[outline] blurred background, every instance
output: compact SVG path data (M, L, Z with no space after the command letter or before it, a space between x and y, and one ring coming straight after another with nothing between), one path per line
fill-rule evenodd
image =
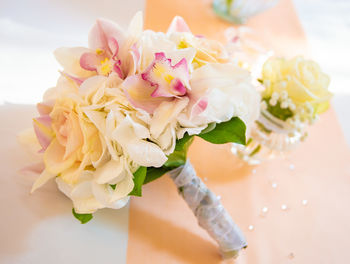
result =
M0 104L8 103L21 104L33 104L41 100L42 94L46 89L55 85L59 67L54 58L52 53L58 46L86 46L89 29L97 17L103 17L111 19L126 27L136 11L143 10L145 5L144 0L70 0L0 0ZM331 77L331 91L335 93L333 105L350 146L350 108L346 106L350 101L350 15L350 0L293 0L308 40L312 56Z

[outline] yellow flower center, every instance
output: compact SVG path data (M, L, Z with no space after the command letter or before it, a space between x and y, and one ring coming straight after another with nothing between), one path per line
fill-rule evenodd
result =
M96 54L101 55L104 53L104 50L99 48L96 49Z
M108 58L106 58L100 62L101 64L101 66L100 71L102 75L108 75L111 71L112 69L110 61Z
M159 78L163 78L169 85L174 78L172 75L166 73L166 69L163 65L159 64L155 64L153 71L153 73Z

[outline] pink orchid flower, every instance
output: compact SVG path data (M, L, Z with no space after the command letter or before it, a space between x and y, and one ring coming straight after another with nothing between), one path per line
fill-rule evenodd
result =
M125 31L115 23L111 21L103 19L98 19L92 28L89 33L89 48L80 47L66 48L60 48L55 51L55 56L57 60L63 67L62 75L72 80L79 86L88 78L97 74L107 76L111 74L115 74L123 80L135 67L135 61L137 57L135 45L143 29L143 20L142 13L138 12L132 20L127 31Z
M208 91L197 87L192 87L190 84L191 75L190 70L190 66L195 55L195 52L193 48L186 53L184 49L175 48L175 50L171 49L154 53L154 59L144 71L136 75L130 76L126 78L123 84L126 96L134 107L140 108L152 114L159 107L162 102L175 102L182 98L188 99L188 105L186 110L190 116L197 115L204 111L208 104L206 96ZM192 34L186 22L180 17L175 17L172 22L167 32L169 34L176 32L184 32ZM140 56L148 56L146 54L134 52L136 64L141 60ZM173 61L179 61L174 64Z
M119 42L123 42L125 37L123 32L121 28L116 24L110 21L102 19L98 19L93 27L90 32L89 37L89 46L94 51L83 53L80 59L80 66L84 69L90 71L95 71L101 75L108 75L112 72L117 73L120 78L124 77L121 67L121 61L118 57L119 47Z

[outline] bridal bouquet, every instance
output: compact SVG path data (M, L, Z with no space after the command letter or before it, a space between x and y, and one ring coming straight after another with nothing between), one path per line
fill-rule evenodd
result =
M197 176L186 155L194 136L198 136L211 143L220 144L231 142L245 144L246 126L256 119L259 111L259 96L252 85L249 72L230 63L225 48L218 42L193 35L182 18L175 17L166 33L143 30L142 13L137 13L131 22L127 32L109 20L99 19L89 33L89 47L58 48L54 53L63 69L56 86L45 93L43 101L36 106L40 116L34 119L34 130L42 149L44 169L31 188L33 192L51 179L55 180L59 189L73 201L73 215L83 223L89 221L96 210L107 207L117 209L126 205L131 196L142 196L142 185L156 179L168 172L185 200L196 216L200 225L217 241L224 256L233 256L246 245L243 235L216 197Z

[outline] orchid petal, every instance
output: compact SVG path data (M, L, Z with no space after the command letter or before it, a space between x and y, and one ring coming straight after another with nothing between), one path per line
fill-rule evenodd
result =
M187 24L183 18L179 16L175 16L172 21L167 31L167 34L170 34L174 32L187 32L191 33L189 26Z
M143 28L143 13L140 11L138 11L133 17L128 27L128 35L137 38L142 34Z
M78 78L71 75L65 72L60 72L62 76L63 75L65 77L70 79L76 83L76 84L80 86L84 80L83 78Z
M70 48L63 48L65 47L55 50L54 53L56 59L61 65L68 74L82 78L87 78L95 74L90 71L88 71L81 67L80 61L81 56L86 53L91 51L89 49L80 47Z
M129 51L132 57L132 60L130 60L132 65L130 65L130 69L128 75L129 76L135 74L137 69L140 67L141 57L141 55L140 48L137 47L136 43L132 45L130 51Z
M149 82L155 89L151 95L153 97L170 97L181 96L185 94L187 90L185 86L189 87L188 83L190 76L187 62L185 58L182 59L172 67L172 60L166 57L164 52L159 52L155 54L155 59L149 66L141 75L142 79Z
M89 39L89 47L94 50L99 49L101 49L107 51L112 52L109 45L109 40L113 38L121 45L123 42L125 38L125 34L123 31L123 29L113 22L105 19L101 18L97 20L95 24L90 31L88 41Z
M108 39L108 45L110 48L112 54L112 58L113 60L117 60L117 55L119 51L119 46L118 42L115 38L111 37L109 38Z
M97 67L100 63L101 59L100 56L94 53L90 52L87 52L82 54L79 61L81 68L82 68L88 71L97 71Z
M140 76L131 76L127 78L123 83L124 91L126 96L130 102L134 107L143 109L149 113L153 113L154 110L164 101L170 101L170 98L164 98L150 97L154 89L149 83L141 79Z
M122 72L121 76L128 76L132 74L135 74L136 70L135 51L136 51L134 47L140 38L143 32L143 17L142 12L137 12L132 19L129 25L126 38L122 45L119 53L117 58L121 59L122 64L119 66Z

